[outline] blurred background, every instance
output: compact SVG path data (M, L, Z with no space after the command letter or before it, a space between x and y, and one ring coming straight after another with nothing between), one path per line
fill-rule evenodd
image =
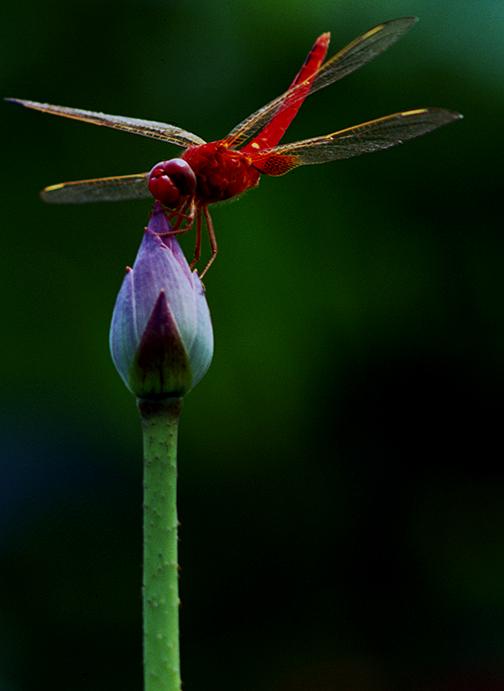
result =
M221 252L206 282L216 338L215 360L206 378L186 400L180 438L181 614L184 687L189 691L491 691L504 689L504 521L501 406L504 358L501 219L504 13L502 0L320 0L169 1L75 2L27 0L2 7L1 94L175 123L211 141L287 87L318 33L331 30L333 52L378 22L412 13L422 19L409 35L370 65L307 101L286 139L307 138L402 109L435 105L462 111L466 119L392 151L317 167L305 167L283 178L263 179L259 189L213 210ZM178 150L146 139L2 105L3 319L0 517L0 691L139 691L141 687L141 436L134 402L115 373L108 352L109 320L125 266L133 261L149 211L149 203L50 207L39 202L38 189L58 181L143 171Z

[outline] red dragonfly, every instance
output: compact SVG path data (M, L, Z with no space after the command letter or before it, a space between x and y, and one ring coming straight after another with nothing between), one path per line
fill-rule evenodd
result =
M172 233L186 233L196 222L196 236L193 266L200 260L202 228L204 218L212 255L201 273L202 278L216 257L217 242L208 206L232 198L257 185L262 174L273 176L282 175L301 165L317 164L351 157L392 147L460 118L460 114L439 108L419 108L395 113L318 137L281 145L279 143L306 97L353 72L370 61L394 43L414 25L416 17L405 17L379 24L357 38L324 63L331 35L325 32L317 39L289 88L281 95L252 114L231 130L225 138L208 143L196 135L169 124L17 99L6 99L36 110L157 139L184 148L180 157L158 163L147 173L66 182L45 188L40 195L45 201L59 203L78 203L121 200L153 197L162 204L172 225Z

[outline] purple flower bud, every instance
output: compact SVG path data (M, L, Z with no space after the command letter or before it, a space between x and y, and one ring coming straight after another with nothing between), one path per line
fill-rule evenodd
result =
M154 208L132 269L128 269L116 301L110 331L110 349L115 366L126 385L139 398L181 397L196 385L206 372L211 362L213 351L213 332L203 286L196 272L192 273L175 236L163 237L158 234L168 232L170 227L160 205L156 204Z

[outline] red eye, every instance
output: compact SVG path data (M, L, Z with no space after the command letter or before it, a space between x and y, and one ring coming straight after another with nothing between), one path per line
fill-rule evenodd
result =
M150 172L148 184L149 190L154 197L163 204L171 207L176 206L181 198L185 196L192 196L196 189L196 178L194 172L187 162L182 159L176 158L170 160L161 162L155 165Z

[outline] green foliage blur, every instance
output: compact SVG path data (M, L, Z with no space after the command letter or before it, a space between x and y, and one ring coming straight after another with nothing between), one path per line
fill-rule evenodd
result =
M288 134L290 140L314 136L398 110L433 105L461 111L466 119L392 151L297 171L283 178L263 179L259 189L213 211L221 252L206 282L216 338L215 360L205 379L185 401L180 450L182 676L187 691L493 691L504 689L504 522L501 407L503 375L501 168L504 5L501 0L311 0L170 1L74 2L27 0L3 6L0 71L2 95L172 122L209 140L223 137L237 122L287 87L318 33L332 31L332 52L380 21L414 13L422 20L401 42L362 70L308 100ZM115 372L108 351L109 320L125 266L133 261L149 211L149 203L48 207L38 200L38 189L58 181L145 171L178 150L146 139L2 105L2 194L2 480L0 484L0 691L139 691L141 687L141 436L134 402Z

